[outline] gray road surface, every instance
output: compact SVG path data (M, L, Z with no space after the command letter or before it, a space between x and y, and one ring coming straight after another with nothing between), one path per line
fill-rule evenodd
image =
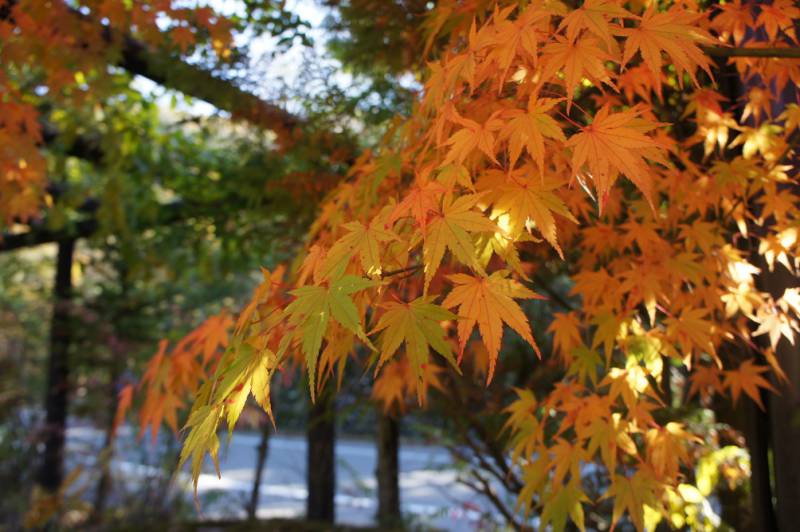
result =
M492 529L491 522L500 520L487 502L456 481L457 474L450 455L445 449L437 446L403 444L400 453L400 482L402 511L417 524L455 531ZM203 504L202 510L206 517L239 517L244 515L244 503L249 500L254 474L253 470L259 438L256 433L236 432L227 450L224 445L226 435L221 435L223 448L220 458L221 478L217 478L209 462L199 480L198 492ZM268 459L262 480L258 510L258 517L301 517L305 510L306 441L303 437L276 434L270 439ZM350 524L369 524L374 523L376 482L374 476L376 464L376 450L373 442L344 439L337 441L336 452L337 467L336 522ZM156 454L148 439L138 441L127 427L120 432L113 469L128 482L154 473L154 467L147 465ZM69 430L68 438L71 455L90 457L102 443L102 433L89 427L74 427ZM181 475L181 482L185 487L187 497L191 497L191 488L187 475Z

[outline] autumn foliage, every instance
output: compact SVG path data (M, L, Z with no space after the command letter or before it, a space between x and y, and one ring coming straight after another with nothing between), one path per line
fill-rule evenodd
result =
M488 352L488 382L501 371L504 339L517 334L529 347L529 355L562 369L564 378L549 389L521 389L506 411L512 453L524 483L518 506L561 530L569 519L582 529L585 511L593 504L582 482L582 469L591 463L603 471L615 523L624 515L639 529L668 518L677 527L698 514L690 509L710 493L688 473L710 456L713 436L701 424L685 422L669 408L679 403L746 396L761 404L761 392L783 376L774 351L780 340L794 342L800 316L800 291L794 287L773 295L760 285L760 276L776 268L798 268L798 213L794 160L800 107L784 94L800 82L800 61L757 54L727 54L728 49L779 50L800 46L793 26L800 12L789 0L759 6L737 1L707 8L693 0L651 3L589 0L576 7L557 1L437 1L424 23L428 56L419 58L421 89L413 110L374 149L363 154L323 204L297 263L268 273L238 318L214 317L170 350L164 344L142 379L142 426L179 428L178 411L193 397L182 455L198 477L206 453L216 459L220 421L232 429L250 393L270 413L269 384L274 373L293 361L303 361L313 397L347 363L359 363L375 374L375 398L388 404L410 395L423 404L443 365L458 371L463 360ZM567 277L575 303L536 328L551 336L552 351L540 350L525 311L526 301L544 297L533 279ZM29 209L25 186L2 211L21 216ZM685 378L685 397L672 397L672 372ZM4 172L20 183L23 169L4 158ZM731 75L743 80L737 94L719 88ZM34 133L16 142L37 142Z

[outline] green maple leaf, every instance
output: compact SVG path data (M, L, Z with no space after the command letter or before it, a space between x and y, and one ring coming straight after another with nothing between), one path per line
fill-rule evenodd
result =
M445 332L440 325L441 321L454 320L458 316L431 302L431 297L421 297L409 303L399 302L390 302L385 305L386 311L381 317L373 332L382 331L380 357L376 371L395 353L403 342L405 346L405 350L418 381L422 381L424 376L424 366L429 360L428 356L431 348L440 354L460 373L450 345L445 338ZM423 387L417 386L420 393Z
M362 328L357 309L350 295L375 285L374 281L351 275L346 275L331 283L329 287L319 286L304 286L289 292L297 298L288 305L285 311L289 317L289 324L297 326L302 335L302 349L305 356L309 376L312 399L314 399L316 367L320 349L331 317L341 325L355 334L371 348L374 348ZM283 342L277 358L288 346L288 342Z

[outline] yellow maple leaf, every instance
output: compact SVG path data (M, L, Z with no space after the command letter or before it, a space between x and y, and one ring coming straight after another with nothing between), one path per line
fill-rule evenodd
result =
M423 247L423 255L426 289L440 265L446 249L449 249L458 261L477 270L482 271L470 233L494 232L498 229L495 224L475 209L475 205L481 200L482 194L473 194L460 197L450 203L446 200L441 214L435 216L429 224L424 234Z

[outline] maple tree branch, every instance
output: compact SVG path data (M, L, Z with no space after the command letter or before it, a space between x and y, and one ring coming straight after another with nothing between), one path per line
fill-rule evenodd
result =
M381 278L383 278L406 273L412 273L422 269L423 265L419 264L395 270L387 271L381 274Z
M277 105L266 102L257 96L238 87L230 81L217 76L205 69L188 63L168 51L156 49L126 33L97 22L100 27L100 35L110 45L118 44L120 48L115 61L117 65L134 74L147 78L156 83L209 103L218 109L230 112L233 117L245 120L255 125L275 131L284 144L290 144L293 130L301 124L301 119ZM71 7L70 12L75 16L88 21L92 18ZM6 13L0 13L0 20L8 18L11 10Z
M61 229L53 230L34 226L31 230L21 233L1 233L0 238L0 253L7 252L29 247L71 239L86 238L97 232L100 226L97 218L93 215ZM148 226L166 225L177 222L187 217L184 204L181 200L161 206L165 216Z
M702 46L703 51L709 56L718 57L740 57L763 58L777 58L800 59L800 48L779 48L735 47L713 46Z
M549 283L545 282L542 277L534 274L533 279L537 288L547 293L553 301L557 303L565 309L569 311L574 311L575 307L559 293L552 288Z
M145 77L158 84L168 87L204 101L222 110L230 112L234 118L240 118L259 126L274 130L283 137L288 136L294 128L300 125L300 119L277 105L271 104L200 67L189 64L171 55L160 52L129 36L116 37L109 28L104 28L104 34L108 35L107 40L121 39L122 47L118 64L130 72Z
M516 479L509 474L504 475L503 471L491 464L483 454L483 450L479 444L472 439L468 433L464 433L463 438L465 445L472 451L474 459L478 461L478 466L493 476L502 484L511 491L519 491L522 487L519 485L515 484ZM449 447L452 453L457 457L467 463L473 463L470 457L455 446Z
M461 483L481 494L488 498L493 504L503 515L515 530L524 530L523 526L516 518L514 514L499 498L487 479L474 470L470 470L471 475L478 481L480 485L472 483L465 479L461 479Z

